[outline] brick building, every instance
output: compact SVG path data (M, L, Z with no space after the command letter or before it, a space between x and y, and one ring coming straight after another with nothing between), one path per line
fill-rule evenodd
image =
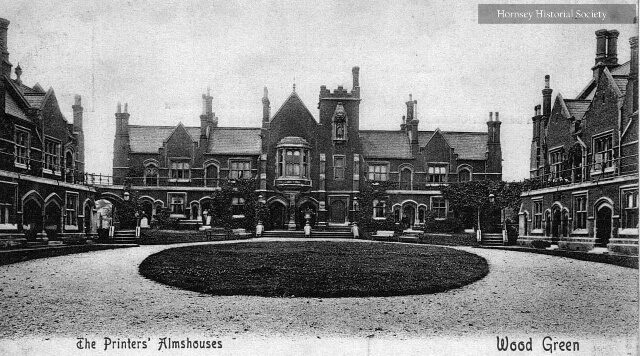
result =
M43 231L70 234L93 231L95 225L92 221L95 189L76 183L82 180L84 165L83 109L80 96L76 96L73 106L73 123L69 122L61 112L54 89L44 90L38 83L31 87L21 81L22 69L19 65L15 68L15 79L11 78L12 65L9 59L7 40L9 21L0 18L0 61L1 65L0 86L0 244L12 244L22 239L14 236L24 236L24 229L32 232L31 237L44 236Z
M293 229L301 227L303 212L313 211L313 225L320 228L328 226L347 226L359 208L358 195L365 181L396 181L399 187L388 192L388 198L377 202L372 215L381 219L390 211L398 218L405 215L411 225L423 224L427 210L433 211L437 218L444 219L449 213L448 204L442 197L439 187L450 182L478 179L501 179L502 163L498 113L487 122L488 132L452 132L420 130L417 114L417 101L409 98L399 131L360 130L361 89L359 83L359 67L354 67L352 73L353 85L351 90L340 87L332 91L321 85L319 96L319 122L312 114L294 90L272 116L267 88L264 92L262 124L254 128L221 127L212 107L212 98L209 92L203 96L203 111L200 117L200 127L186 127L180 123L176 127L132 125L126 104L117 108L113 169L114 182L122 184L127 176L149 216L155 215L159 208L169 208L172 215L188 223L201 221L203 211L209 208L209 195L219 187L222 180L252 177L257 179L257 189L264 198L271 213L271 221L267 227L273 229ZM241 211L242 198L233 199L234 211Z
M519 243L530 244L536 240L547 240L564 249L609 251L638 254L638 37L630 38L631 60L622 64L618 63L617 52L618 30L598 30L596 34L596 53L593 77L579 95L573 99L566 99L558 92L552 105L552 91L548 75L543 91L543 104L536 106L533 118L533 138L531 150L531 178L538 183L538 188L524 193L520 212Z

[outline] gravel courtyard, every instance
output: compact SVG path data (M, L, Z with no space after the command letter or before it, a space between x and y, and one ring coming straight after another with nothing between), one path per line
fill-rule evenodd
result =
M71 338L90 335L107 335L131 337L168 333L243 337L357 337L407 338L452 337L476 335L533 335L544 334L589 337L636 337L638 323L638 270L616 266L527 253L474 248L459 248L487 258L491 272L484 278L462 288L436 294L399 297L326 299L310 298L215 297L171 288L143 278L138 273L138 265L149 255L164 249L183 245L151 246L94 252L29 261L0 267L0 340L33 337Z

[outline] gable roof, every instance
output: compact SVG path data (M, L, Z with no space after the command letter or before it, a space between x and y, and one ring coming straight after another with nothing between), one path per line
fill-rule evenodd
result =
M441 132L451 147L454 148L454 153L458 155L458 159L469 160L486 160L488 133L484 132L463 132L441 131ZM434 131L420 131L418 135L419 143L419 147L424 147L434 134Z
M299 106L303 108L308 114L310 118L312 118L315 123L317 123L313 115L295 91L293 91L276 112L271 118L270 121L271 122L278 117L281 112L286 108L284 107L293 106Z
M576 119L581 120L591 104L591 100L564 99L564 102L568 111L569 111L570 115L575 117Z
M381 158L404 159L411 159L412 157L410 143L407 134L403 131L364 130L360 130L359 135L362 146L363 155L367 158Z
M130 148L132 153L157 153L159 148L163 146L163 142L174 132L177 126L149 126L129 125ZM185 127L185 128L191 137L199 137L200 133L200 127Z
M575 98L584 100L589 99L593 99L595 92L596 86L597 84L595 79L591 78L583 90ZM606 68L612 76L629 76L630 72L630 61L626 62L610 69ZM626 92L626 81L624 84L624 89L621 90L623 93ZM619 87L624 83L619 82L621 83L617 83Z
M5 113L15 117L21 119L28 121L30 121L24 112L13 99L9 93L5 91Z
M216 128L211 131L207 153L212 154L255 155L260 154L261 148L261 128L226 128Z

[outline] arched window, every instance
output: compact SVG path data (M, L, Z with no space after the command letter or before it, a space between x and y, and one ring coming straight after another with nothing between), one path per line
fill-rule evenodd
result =
M144 176L144 184L148 186L154 186L158 185L158 168L156 164L154 163L148 163L145 165Z
M471 173L468 169L464 168L458 172L458 178L459 182L464 182L471 181Z
M412 172L410 168L402 168L400 172L400 189L403 190L412 190Z
M426 207L424 206L420 206L418 209L418 221L420 224L424 224L426 219Z
M219 185L219 167L215 164L210 164L206 166L205 171L205 186L210 187L218 187Z

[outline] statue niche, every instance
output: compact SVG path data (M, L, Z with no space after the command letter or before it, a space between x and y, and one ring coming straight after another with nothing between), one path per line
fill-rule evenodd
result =
M347 142L347 121L348 119L342 102L339 102L337 105L333 115L332 122L332 137L334 141L343 142Z

